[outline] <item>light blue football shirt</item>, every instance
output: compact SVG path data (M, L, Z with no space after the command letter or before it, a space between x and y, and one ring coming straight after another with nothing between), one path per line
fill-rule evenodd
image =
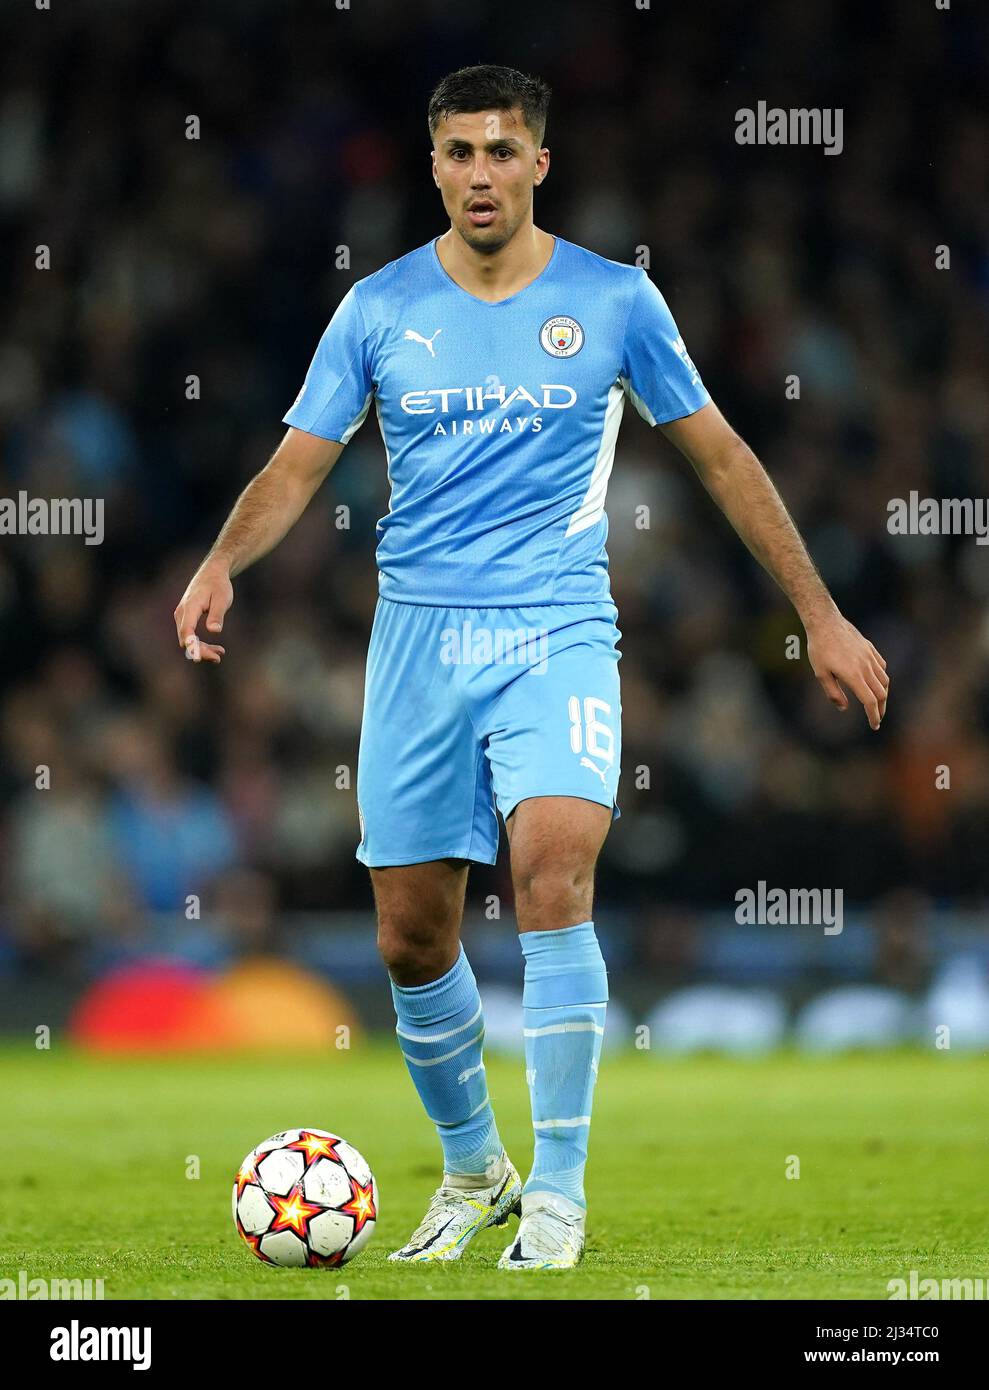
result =
M387 457L391 495L388 513L377 524L379 593L392 600L446 606L506 606L610 599L605 502L625 400L629 399L652 426L692 414L710 400L665 301L643 269L618 263L557 237L550 260L537 279L507 299L490 304L465 291L445 272L432 241L355 283L343 297L319 343L301 391L283 422L298 429L347 444L374 404Z

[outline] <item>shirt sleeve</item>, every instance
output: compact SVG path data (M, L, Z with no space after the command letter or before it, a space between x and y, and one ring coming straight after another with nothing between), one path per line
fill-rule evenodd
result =
M653 426L690 415L709 402L710 397L688 352L663 295L641 268L627 323L623 349L621 383L640 416Z
M322 335L298 396L282 422L311 434L346 444L363 422L368 412L374 390L370 360L370 334L356 290L353 285L341 301Z

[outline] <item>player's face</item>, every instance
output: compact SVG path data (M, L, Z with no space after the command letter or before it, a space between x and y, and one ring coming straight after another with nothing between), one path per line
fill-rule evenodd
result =
M532 134L524 123L520 107L512 110L453 114L442 121L435 132L432 158L434 179L442 194L444 205L454 230L475 250L494 253L510 241L518 227L531 217L533 187L541 183L549 167L549 150L537 148Z

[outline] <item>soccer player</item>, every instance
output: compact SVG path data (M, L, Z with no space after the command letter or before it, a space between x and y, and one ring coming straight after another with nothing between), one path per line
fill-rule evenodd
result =
M391 980L400 1049L443 1150L443 1177L420 1225L392 1260L455 1260L482 1228L522 1216L498 1266L510 1270L572 1267L584 1252L584 1169L609 986L592 919L594 864L615 816L620 758L619 632L607 574L605 494L626 399L682 451L750 550L790 597L806 628L809 662L831 701L847 709L846 685L878 730L890 688L884 660L833 603L770 479L709 397L660 292L641 268L613 262L534 226L533 193L549 173L550 152L543 144L550 92L543 80L486 64L451 74L433 91L428 110L433 177L451 224L443 234L360 280L344 295L316 350L280 447L243 493L175 611L179 644L193 661L219 662L224 648L195 631L204 614L207 638L220 634L236 576L282 540L374 405L387 456L391 506L377 526L379 594L370 641L358 769L359 860L369 867L378 918L378 943ZM524 970L524 1040L535 1144L533 1165L524 1185L501 1144L484 1077L482 1000L459 937L470 861L496 862L499 811L506 825Z

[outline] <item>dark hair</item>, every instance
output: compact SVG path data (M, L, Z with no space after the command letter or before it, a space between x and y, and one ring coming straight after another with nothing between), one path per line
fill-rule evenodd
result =
M508 110L520 106L525 124L534 137L537 149L541 147L544 138L551 89L542 79L524 74L510 67L486 64L466 67L444 77L432 92L428 107L429 134L433 139L439 122L448 115L489 110Z

